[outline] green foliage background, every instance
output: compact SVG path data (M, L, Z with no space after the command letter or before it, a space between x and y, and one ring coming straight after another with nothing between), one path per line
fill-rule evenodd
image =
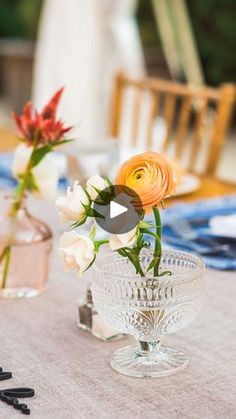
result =
M213 84L218 84L226 81L236 82L236 0L187 0L193 27L205 74L208 83Z
M0 37L8 37L30 39L35 39L37 31L38 19L42 0L0 0Z
M227 81L236 82L236 0L186 0L189 10L192 22L194 32L200 55L207 83L214 85ZM10 37L30 39L35 39L37 31L38 19L42 0L0 0L0 37ZM160 41L153 14L151 0L139 0L138 19L142 39L145 48L153 47L160 45Z
M236 0L186 0L199 53L207 83L211 85L217 85L224 82L236 82ZM160 45L160 41L153 14L151 0L139 0L138 19L140 26L140 31L144 46L148 48L156 45Z

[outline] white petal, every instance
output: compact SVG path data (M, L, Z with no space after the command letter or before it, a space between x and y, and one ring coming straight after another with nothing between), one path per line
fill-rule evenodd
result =
M102 177L98 175L93 175L95 176L92 176L88 179L86 184L88 193L93 200L95 200L98 194L97 190L101 191L102 190L109 186L108 185L107 181Z
M74 231L69 231L64 233L63 233L59 240L59 245L62 247L70 246L72 244L76 243L78 240L78 234Z
M32 147L29 147L24 144L20 144L15 150L14 155L12 167L12 170L13 176L17 178L25 172L26 168L27 165L32 152Z

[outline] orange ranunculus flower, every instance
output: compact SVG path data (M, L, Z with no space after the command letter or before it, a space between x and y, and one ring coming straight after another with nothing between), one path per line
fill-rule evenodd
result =
M119 169L116 179L116 184L120 185L124 185L132 189L138 194L143 206L143 209L150 210L158 205L162 200L170 195L175 190L175 184L173 171L169 162L161 155L155 152L149 152L139 154L124 162Z

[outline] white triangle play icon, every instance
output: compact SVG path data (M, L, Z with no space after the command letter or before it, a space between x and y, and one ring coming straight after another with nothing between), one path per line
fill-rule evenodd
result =
M116 217L128 211L128 208L124 207L124 206L117 203L113 201L111 201L110 204L110 217L111 219Z

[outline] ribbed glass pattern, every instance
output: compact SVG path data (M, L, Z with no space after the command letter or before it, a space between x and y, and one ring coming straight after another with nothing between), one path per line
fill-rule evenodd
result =
M189 324L194 318L199 310L202 294L202 276L204 265L201 259L194 255L177 251L164 251L161 262L161 272L171 271L171 275L165 275L154 278L147 272L152 256L151 250L143 250L141 258L143 270L146 274L145 279L136 274L133 266L129 260L114 253L97 261L93 271L92 293L95 306L98 312L109 325L121 332L131 334L139 341L146 342L153 347L153 342L162 340L163 335L175 332ZM147 352L150 359L150 347ZM124 358L123 353L118 359ZM129 375L139 375L131 372Z

